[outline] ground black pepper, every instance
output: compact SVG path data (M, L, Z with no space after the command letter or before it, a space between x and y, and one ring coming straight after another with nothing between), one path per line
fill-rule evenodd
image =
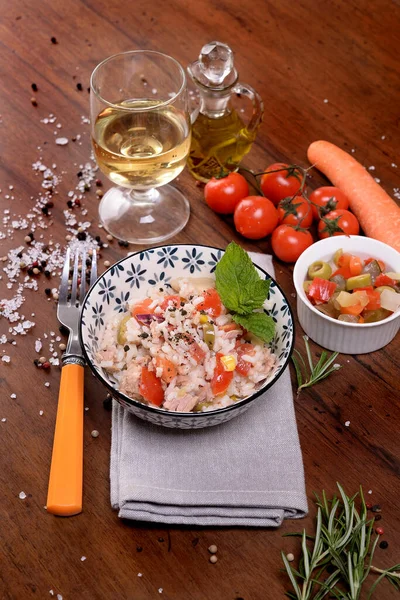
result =
M36 83L32 83L31 86L31 87L34 92L38 91L38 88Z
M51 43L53 44L57 44L58 42L56 38L57 37L52 36L54 37L51 37Z
M78 91L82 91L83 89L83 87L81 83L77 83L76 86L76 87Z

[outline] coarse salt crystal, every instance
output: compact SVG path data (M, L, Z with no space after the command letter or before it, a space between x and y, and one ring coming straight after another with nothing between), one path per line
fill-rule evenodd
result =
M381 137L382 140L385 140L386 138L385 134L384 136L383 134Z
M372 166L368 167L368 170L373 171L375 170L375 166Z
M328 103L330 101L328 99L324 99L324 103Z
M83 562L86 560L86 556L81 556L80 560Z
M159 588L158 591L161 595L163 592L163 588Z
M374 178L377 183L380 183L381 182L380 178Z
M19 494L19 498L22 500L23 500L28 496L24 493L26 492L21 491Z
M142 577L143 576L141 572L140 571L137 575L138 577Z
M41 417L44 413L44 411L42 410L41 411L40 409L39 414Z
M49 594L52 596L54 596L54 592L51 588L51 590L49 590Z
M44 383L45 387L50 387L50 382L46 382Z
M6 355L3 355L2 357L2 361L6 363L10 363L11 361L11 360L10 356Z
M6 422L8 420L6 418L2 418L1 420L2 422Z
M372 494L372 490L368 490L368 494Z
M57 600L63 600L63 598L61 594L57 594Z
M68 138L62 137L60 138L56 138L55 142L56 142L57 145L59 145L63 146L68 144Z
M350 421L346 421L345 424L346 427L349 427L350 425Z
M397 168L397 164L395 163L391 163L391 167L393 168Z
M14 393L13 392L10 396L11 399L16 399L17 397L18 396Z
M41 351L42 347L42 343L40 339L39 339L35 341L35 350L38 354Z

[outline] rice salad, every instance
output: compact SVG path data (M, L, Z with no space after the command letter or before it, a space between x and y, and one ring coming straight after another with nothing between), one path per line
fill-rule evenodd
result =
M113 377L120 392L136 400L174 412L202 412L226 407L253 394L274 371L277 364L277 358L270 350L267 344L235 323L231 314L223 305L216 289L214 279L189 277L171 281L172 291L161 287L152 289L150 295L127 306L127 312L114 316L107 322L97 355L98 364Z

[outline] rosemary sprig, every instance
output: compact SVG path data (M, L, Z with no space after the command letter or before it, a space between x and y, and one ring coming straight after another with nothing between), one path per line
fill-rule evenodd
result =
M352 497L348 497L339 483L337 483L340 495L329 500L323 491L321 500L316 494L317 514L316 531L315 536L308 536L306 532L289 535L301 537L301 552L298 568L293 567L282 551L282 559L293 588L285 594L293 600L321 600L326 597L342 600L359 600L366 580L370 573L376 573L380 575L369 590L367 598L369 600L380 582L385 578L398 590L400 590L400 563L386 569L378 569L371 564L379 538L378 534L372 542L374 520L367 520L367 511L362 491ZM359 495L361 506L359 510L355 504Z
M295 349L298 359L294 356L292 356L292 361L294 365L296 373L298 386L297 395L299 394L302 389L309 387L328 377L332 373L340 369L341 365L334 363L339 353L335 352L330 355L325 351L322 352L318 362L314 365L308 340L308 336L304 335L303 338L305 346L308 365L307 366L303 357L297 349Z

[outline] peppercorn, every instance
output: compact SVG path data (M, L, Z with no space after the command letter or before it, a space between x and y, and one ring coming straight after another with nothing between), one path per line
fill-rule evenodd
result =
M42 366L43 368L47 370L48 368L49 370L51 366L50 362L47 361L43 363Z
M129 247L129 242L127 241L122 240L118 240L118 242L119 246L124 247Z
M88 191L92 188L91 187L89 183L85 183L84 186L84 191Z
M100 236L96 235L98 236L95 236L95 240L99 243L101 240Z
M382 515L381 514L377 514L374 518L374 522L375 520L376 522L381 520L382 519Z
M83 174L82 171L78 171L77 176L79 178L81 178Z
M381 543L380 541L379 547L382 549L387 549L389 544L388 543L387 541L382 541Z
M90 93L90 87L88 87L87 90L88 93Z
M46 278L50 278L51 274L52 273L48 270L46 270L45 269L44 274Z
M142 553L143 549L141 546L137 546L136 551L140 553L141 551Z
M41 263L40 263L43 268L47 265L47 261L45 260L41 260Z
M17 253L17 257L20 258L22 258L22 252L21 251Z
M38 88L36 83L32 83L31 86L31 87L34 92L38 91Z
M209 561L210 563L215 564L218 560L217 556L214 554L210 556Z
M31 276L34 274L33 269L34 268L29 267L27 271L28 275Z
M24 241L28 244L30 244L32 242L32 238L28 235L27 234L24 238Z
M381 512L381 506L378 504L374 505L373 505L371 510L373 510L371 511L377 513Z
M96 194L98 198L99 198L103 197L104 193L102 189L100 189L100 188L96 190Z
M78 198L76 199L75 200L75 205L79 207L81 206L81 202Z
M35 107L39 106L38 105L36 98L32 97L31 98L31 104Z
M68 200L67 202L67 206L70 208L74 207L73 206L73 204L72 200Z
M100 179L96 179L95 183L97 187L102 187L103 184L101 180Z
M216 545L214 544L209 546L208 551L212 554L216 554L218 549Z
M48 201L46 204L47 207L49 208L53 208L54 206L54 202L52 201Z
M366 506L367 510L371 510L373 505L372 504L371 502L366 502Z
M382 527L377 527L375 530L375 532L379 535L383 535L384 533L384 528Z
M80 241L85 241L87 237L87 236L86 232L82 231L77 234L77 239Z
M82 91L83 89L83 87L81 83L77 83L76 86L76 87L78 91Z
M33 362L37 368L38 366L39 368L39 364L41 367L41 364L38 359L34 359Z
M40 272L39 268L38 267L34 267L32 270L34 275L38 275Z
M51 289L49 288L45 288L45 290L44 291L47 296L50 296L51 294Z
M163 541L164 543L164 538L160 537L159 536L158 541L162 543Z
M38 261L34 261L31 266L33 267L37 267L38 265Z
M48 216L48 208L47 206L43 206L41 209L42 213L46 216Z
M54 37L51 37L51 43L53 44L57 44L58 42L56 38L57 37L52 36Z

